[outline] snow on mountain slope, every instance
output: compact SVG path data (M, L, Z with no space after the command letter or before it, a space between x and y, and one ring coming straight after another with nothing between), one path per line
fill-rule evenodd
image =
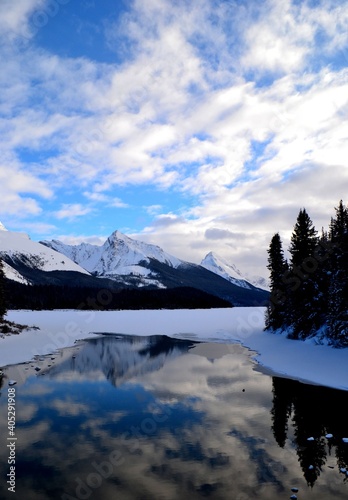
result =
M200 265L238 286L249 289L251 289L251 285L244 279L240 271L233 264L229 264L226 260L214 253L210 251L205 257L202 261Z
M3 262L3 267L5 276L9 279L26 285L30 284L29 281L16 270L5 262Z
M245 274L245 277L249 283L250 283L254 286L262 289L268 291L270 290L270 286L268 280L262 276Z
M75 271L85 274L89 274L86 270L82 268L70 259L54 250L43 245L37 242L32 241L27 234L23 233L12 232L2 229L0 232L0 255L8 265L5 268L5 274L11 279L15 279L14 276L12 263L22 263L26 266L34 269L38 269L44 271ZM16 270L17 281L24 279Z
M153 259L175 268L182 264L182 261L171 255L163 251L160 247L132 239L118 231L116 231L100 246L83 243L75 246L65 244L56 240L50 242L46 241L42 243L66 255L82 267L92 273L100 276L107 277L133 275L142 276L145 278L150 278L151 272L147 267L144 267L139 263L144 262L148 263Z
M250 277L247 275L243 275L239 269L233 264L231 264L224 259L213 252L209 252L206 256L202 261L200 265L220 276L232 283L243 288L251 289L253 286L267 290L268 288L266 280L264 278L256 276L254 277Z
M84 243L77 245L68 245L56 240L41 242L45 245L65 255L95 276L112 279L127 286L154 286L160 288L165 288L176 283L176 286L194 286L203 287L202 283L213 279L208 275L204 274L207 270L222 278L222 282L226 281L242 290L243 304L249 301L245 297L246 293L254 294L255 288L251 282L234 266L212 253L208 254L199 266L181 260L167 253L157 246L132 239L116 230L101 246ZM210 293L214 289L226 286L220 282L201 288ZM241 299L240 295L234 289L233 300L238 304ZM227 297L229 292L220 290L223 298ZM255 296L250 301L256 301Z

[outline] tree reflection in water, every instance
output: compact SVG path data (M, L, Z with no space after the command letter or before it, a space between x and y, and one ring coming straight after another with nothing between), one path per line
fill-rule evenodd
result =
M347 435L347 424L348 392L331 389L319 386L309 385L296 381L277 377L273 377L272 386L273 397L272 418L272 429L275 439L280 447L284 448L289 432L289 425L293 425L294 439L293 445L296 450L299 462L308 485L313 486L328 458L334 452L336 456L339 470L348 466L348 445L341 439ZM332 437L326 437L329 433ZM347 476L343 479L347 482Z

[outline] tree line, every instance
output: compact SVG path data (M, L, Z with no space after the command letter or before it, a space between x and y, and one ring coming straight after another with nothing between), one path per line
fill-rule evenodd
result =
M330 343L339 346L348 345L348 209L341 200L329 225L329 231L323 230L319 236L310 217L305 209L300 210L291 238L289 250L290 257L288 261L284 256L283 245L279 232L273 236L268 250L268 268L270 272L270 300L266 313L266 330L279 331L287 331L289 337L297 339L304 339L319 333L329 339Z
M51 284L43 285L25 285L5 278L6 306L11 309L51 310L56 309L103 310L138 309L171 309L218 308L231 307L231 303L213 295L191 287L182 287L163 289L128 289L104 287L95 287Z

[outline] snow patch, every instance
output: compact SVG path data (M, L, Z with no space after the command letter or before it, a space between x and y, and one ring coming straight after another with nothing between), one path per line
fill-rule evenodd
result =
M23 284L29 285L29 281L25 278L17 271L12 267L5 262L3 262L3 267L5 276L9 279Z

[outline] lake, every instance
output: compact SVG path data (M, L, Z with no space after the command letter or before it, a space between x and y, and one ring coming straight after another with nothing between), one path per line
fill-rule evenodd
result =
M348 495L348 445L343 438L348 437L348 393L271 376L252 360L252 352L238 344L198 343L161 336L137 337L113 334L106 334L24 364L7 367L1 380L0 415L1 445L0 449L1 473L0 499L51 500L94 499L107 500L183 500L211 498L219 500L286 499L294 495L300 500L346 499ZM15 440L9 438L7 425L8 389L15 398L16 421ZM8 491L9 457L12 447L15 464L15 494ZM16 379L16 385L9 387L8 382Z

